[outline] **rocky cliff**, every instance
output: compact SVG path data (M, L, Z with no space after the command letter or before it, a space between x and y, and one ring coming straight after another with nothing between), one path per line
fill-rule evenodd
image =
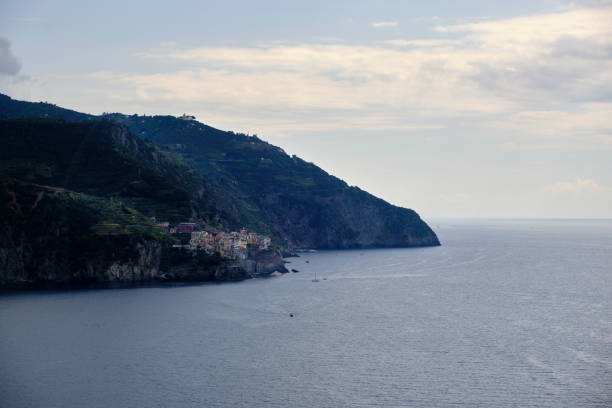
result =
M268 275L276 272L283 273L287 273L288 271L280 254L274 250L260 251L253 251L252 249L249 253L248 258L236 261L236 264L252 276L257 276Z
M131 283L161 281L222 281L248 279L251 275L247 269L222 258L203 254L182 253L171 258L173 238L163 232L143 214L115 199L89 195L57 187L44 186L8 177L3 174L0 178L0 287L16 287L54 284ZM261 269L255 263L255 270Z
M40 186L3 177L0 181L0 286L23 283L60 282L85 282L119 280L147 280L155 276L159 262L161 244L151 233L130 231L123 233L102 232L96 229L105 218L101 206L113 207L111 202L101 202L81 194L62 189Z
M127 230L114 232L98 228L102 222L109 221L101 216L100 205L112 205L112 203L91 202L88 197L71 191L40 186L9 179L3 177L0 181L0 224L0 288L57 284L112 283L130 283L164 281L218 281L241 280L251 278L251 274L265 271L271 263L283 261L277 256L270 256L264 265L260 266L258 261L251 261L247 264L238 264L213 256L185 254L168 261L166 252L171 251L163 239L139 225L138 231ZM140 219L141 224L147 219Z

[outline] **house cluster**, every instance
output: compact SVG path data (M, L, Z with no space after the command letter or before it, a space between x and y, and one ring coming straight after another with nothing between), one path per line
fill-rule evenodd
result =
M177 245L177 247L184 247L193 250L203 250L210 254L217 252L223 257L234 259L247 259L248 247L257 248L260 250L267 250L271 243L272 238L242 229L238 232L220 232L214 233L203 230L198 230L196 224L187 222L180 223L174 227L170 227L167 222L157 223L160 227L168 229L170 233L175 233L190 234L190 240L188 245Z

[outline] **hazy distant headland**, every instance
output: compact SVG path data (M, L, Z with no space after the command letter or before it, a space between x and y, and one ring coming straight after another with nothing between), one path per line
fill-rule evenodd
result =
M333 176L316 166L263 141L257 137L218 130L198 122L192 117L122 115L118 113L95 116L64 109L51 104L17 101L0 94L0 168L0 193L2 200L0 242L0 285L33 284L44 282L182 281L237 280L257 275L286 272L281 256L297 248L327 249L436 246L440 244L435 232L412 210L394 206Z

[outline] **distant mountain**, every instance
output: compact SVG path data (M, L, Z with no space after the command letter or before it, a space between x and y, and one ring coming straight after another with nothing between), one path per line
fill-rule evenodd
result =
M246 226L250 229L273 236L277 243L294 248L349 248L426 246L439 245L438 238L425 222L412 210L394 206L330 175L318 167L295 156L289 156L280 148L269 144L254 136L222 131L191 120L165 116L148 116L109 114L102 117L124 125L144 141L143 146L160 151L172 152L181 157L193 173L198 173L208 194L203 203L195 200L203 210L191 212L193 217L204 215L210 223L215 218L220 227ZM0 94L0 115L9 118L37 117L58 118L70 121L91 122L99 118L44 103L18 102ZM145 187L154 190L159 188L154 182L145 180ZM123 186L121 191L131 191L129 186ZM137 209L137 194L132 196ZM173 176L179 177L180 171Z

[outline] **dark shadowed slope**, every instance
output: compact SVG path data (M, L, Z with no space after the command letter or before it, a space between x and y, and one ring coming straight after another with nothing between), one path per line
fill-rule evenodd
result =
M139 282L155 280L214 280L243 279L250 276L243 269L232 267L218 256L200 253L196 255L171 248L180 238L159 227L150 217L175 223L191 219L205 226L222 223L231 224L216 207L203 177L176 155L135 137L124 125L108 120L69 123L59 119L27 119L0 120L0 257L0 286L95 282Z
M94 120L95 116L74 111L56 106L56 105L44 102L39 102L35 103L15 100L6 95L0 93L0 118L52 118L75 122L90 120Z
M120 198L123 203L137 209L145 215L174 222L186 220L193 216L211 221L219 214L207 192L206 183L201 174L193 169L176 154L160 149L151 142L146 142L132 135L128 128L115 122L107 120L70 123L53 119L19 119L15 120L0 120L0 142L3 147L0 153L0 168L4 175L41 185L47 185L103 197Z

